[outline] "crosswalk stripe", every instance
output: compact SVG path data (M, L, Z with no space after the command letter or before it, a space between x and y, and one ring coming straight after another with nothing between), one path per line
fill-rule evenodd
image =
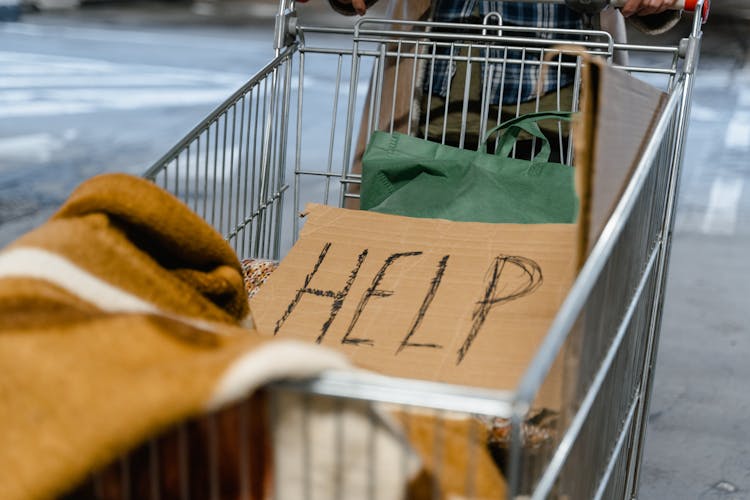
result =
M150 46L159 45L163 46L170 45L184 48L209 49L213 48L224 51L231 50L242 52L247 49L241 44L232 44L231 41L237 38L226 38L219 35L213 36L193 33L187 34L141 31L121 29L107 29L77 26L55 26L53 30L47 26L21 22L18 23L0 23L0 33L32 37L78 40L106 43L114 43L139 44ZM267 41L269 55L272 49L271 39L272 29L267 29L247 37Z
M681 195L693 201L688 205L684 205L678 218L678 231L696 232L708 235L719 235L730 236L743 229L738 227L738 221L742 212L748 205L743 201L747 198L743 170L737 170L739 159L750 153L750 59L741 70L734 72L720 72L712 79L709 72L697 79L696 89L701 90L711 89L723 78L727 78L725 89L731 89L735 99L730 107L713 110L696 104L692 119L699 122L709 122L721 123L729 117L725 127L715 127L713 140L723 140L723 148L713 162L702 160L692 167L688 165L690 154L686 158L686 167L693 169L693 181L686 187L692 192ZM704 198L707 184L710 184L708 199Z
M190 85L195 86L218 85L224 87L230 85L236 86L242 80L242 76L226 78L206 77L202 75L184 75L165 73L140 73L136 71L119 72L106 74L91 74L71 73L67 74L38 76L28 75L4 75L0 81L0 90L5 89L54 88L82 86L87 87L94 85L98 87L130 87L134 86L145 87L185 86Z
M744 183L743 179L739 177L718 177L713 182L709 198L709 205L703 219L701 230L704 234L723 235L731 235L735 233L740 199L742 194Z
M0 51L0 119L87 113L106 110L123 110L219 103L247 79L241 74L135 64L123 64L84 58L67 57Z
M750 149L750 111L738 110L733 115L729 122L725 139L725 146L729 149L740 149L745 150Z
M60 56L23 52L0 51L0 74L4 75L0 83L4 87L11 86L13 82L12 78L26 78L17 84L26 85L34 84L33 79L38 79L43 82L45 78L68 77L87 77L104 78L114 76L147 78L155 75L167 82L214 82L220 84L235 83L247 75L240 73L215 71L159 65L120 63L85 57Z
M40 162L45 162L50 160L55 152L61 149L64 145L64 140L56 137L48 133L37 133L8 137L0 138L0 157L8 161L4 163L10 168L14 165L10 160L16 161L33 159ZM0 173L4 170L0 165Z

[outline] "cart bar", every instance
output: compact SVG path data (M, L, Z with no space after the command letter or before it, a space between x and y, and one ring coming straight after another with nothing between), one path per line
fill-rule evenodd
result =
M502 40L503 44L513 48L518 47L533 50L535 45L543 47L566 44L589 48L589 52L597 53L594 49L607 50L611 51L614 45L611 38L609 42L595 42L589 41L583 42L574 40L547 38L533 38L504 36L500 38L494 35L471 34L461 33L461 42L481 42L490 43ZM399 36L402 40L415 39L422 41L428 38L432 41L442 40L446 43L456 42L456 34L437 32L412 32L403 36L400 31L390 30L362 30L356 35L359 42L371 41L375 42L382 41L383 36L395 38ZM584 31L566 30L567 33L583 36L591 36L591 34L601 34L598 32L591 32L587 35ZM536 30L520 30L532 33ZM367 38L368 34L377 38ZM604 36L612 36L608 34L600 33ZM511 31L504 28L504 31Z
M603 498L607 486L618 459L630 430L632 426L638 405L642 397L636 397L633 401L630 407L619 438L611 455L610 460L600 482L596 494L595 492L594 500L599 500Z
M416 38L423 39L427 36L437 38L456 39L455 33L435 31L436 27L447 30L456 29L455 23L430 21L394 21L390 19L376 18L362 18L354 24L354 33L356 37L370 34L401 39ZM489 35L485 34L475 35L466 32L473 30L480 32L501 29L507 33L526 33L568 35L582 35L590 37L600 37L607 40L613 40L611 33L600 30L588 30L564 28L542 28L530 26L515 26L461 23L461 40L469 40L475 37L480 41L500 41L517 40L525 45L534 40L527 37L513 39L507 36ZM422 27L431 31L400 30L370 28L362 27L369 24L391 26L395 23L399 26Z
M509 391L487 390L434 382L385 376L363 371L356 372L344 371L328 371L315 378L298 381L286 381L273 384L276 388L320 395L378 402L478 415L507 418L511 417L513 393Z

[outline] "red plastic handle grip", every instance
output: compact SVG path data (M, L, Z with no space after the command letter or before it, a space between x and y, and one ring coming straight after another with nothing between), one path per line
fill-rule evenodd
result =
M691 12L695 12L698 4L698 0L675 0L670 9L673 10L683 10ZM708 18L710 10L710 0L705 0L701 14L702 22L705 23ZM610 0L610 5L619 8L623 7L626 4L627 0Z
M710 9L710 0L705 0L702 10L701 14L702 22L705 23L709 17ZM684 4L683 9L687 11L694 12L696 9L698 4L698 0L684 0Z

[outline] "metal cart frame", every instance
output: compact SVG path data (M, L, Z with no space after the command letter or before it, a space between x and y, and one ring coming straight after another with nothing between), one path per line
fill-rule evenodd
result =
M240 257L281 258L296 239L299 230L297 212L309 201L340 205L355 197L359 176L353 170L358 125L369 130L380 127L385 63L389 60L409 78L417 94L435 61L464 62L467 98L472 64L486 69L511 64L547 66L553 74L571 73L580 78L581 60L565 60L552 49L561 41L610 60L617 51L628 51L647 63L621 67L661 85L670 95L629 183L520 383L514 391L492 391L373 375L328 373L309 381L277 384L273 391L300 391L310 394L383 403L436 412L455 412L509 421L511 433L508 471L509 497L637 498L640 466L656 358L677 195L694 78L701 42L701 16L695 16L690 35L671 47L618 44L604 31L526 29L498 26L496 16L488 16L484 24L462 25L459 38L452 23L409 22L396 25L387 20L362 18L351 29L299 26L293 0L280 0L274 40L275 57L149 169L145 176L173 192L225 235ZM523 422L554 363L561 361L564 350L581 346L576 387L566 388L568 414L564 416L553 446L533 469L524 464ZM418 120L429 120L429 103L426 115L410 112L407 127L410 133L423 133ZM482 95L482 128L494 119L491 102ZM328 86L322 70L316 59L329 59L335 75ZM312 123L305 111L320 104L325 96L329 120L314 112ZM464 124L469 110L461 110Z

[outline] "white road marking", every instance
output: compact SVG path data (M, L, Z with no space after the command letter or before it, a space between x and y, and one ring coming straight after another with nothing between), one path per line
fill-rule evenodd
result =
M188 106L199 104L218 104L246 81L247 76L237 73L227 73L135 64L121 64L84 58L65 57L0 51L0 119L75 114L111 110L128 110L148 108Z
M736 227L739 203L742 193L744 182L742 178L738 177L724 178L726 177L717 177L712 184L709 200L709 205L702 222L701 230L704 234L721 235L731 235L735 233Z
M91 41L111 44L112 43L141 44L149 46L160 45L169 45L187 48L197 48L201 49L212 48L220 49L224 51L231 50L246 51L246 45L236 43L236 38L225 38L221 36L210 36L193 33L181 35L119 29L105 29L77 26L56 26L52 27L21 22L17 23L0 23L0 33L16 35L39 37L51 37L57 40L62 39ZM248 37L248 41L256 38L258 42L267 41L269 54L272 54L272 45L268 34L264 31ZM267 29L268 33L272 33L273 29Z
M8 104L3 104L0 108L0 119L41 116L54 116L97 112L109 110L130 110L150 108L182 107L200 104L220 103L228 94L227 90L211 90L177 91L173 90L149 91L127 91L117 90L110 93L99 90L87 95L83 92L76 91L69 94L62 92L52 93L50 100L38 100Z
M195 70L187 68L136 64L122 64L93 59L0 51L0 118L29 117L90 113L102 110L127 110L149 108L189 106L199 104L218 104L246 82L249 74ZM310 77L305 77L304 88L330 88L333 93L333 86L327 86ZM367 86L359 86L358 93L364 95ZM291 88L296 88L298 80L294 80Z
M727 127L727 132L725 138L725 146L729 149L737 149L746 150L750 149L750 111L739 110L734 113Z
M0 90L5 89L54 88L82 86L89 87L93 85L100 87L125 87L138 86L142 87L151 86L202 85L208 84L226 86L230 84L237 87L245 77L219 77L215 75L207 76L197 74L185 75L166 73L163 69L161 73L141 73L134 71L128 73L96 74L69 74L53 76L45 75L37 77L33 76L4 76L0 83Z
M56 152L63 148L65 142L65 138L61 139L47 133L40 133L36 134L31 134L0 138L0 159L15 161L22 160L26 161L33 160L40 162L46 162L51 160ZM4 161L5 165L11 165L10 161Z
M116 84L119 77L123 85L129 85L142 79L145 84L199 84L212 83L226 85L244 81L248 75L244 73L222 72L158 65L118 63L83 57L57 56L19 52L0 51L0 88L5 88L52 85L50 86L69 85L67 81L75 82L86 81L90 84L98 84L100 80L106 85Z
M750 107L750 82L747 86L741 86L739 90L738 105L742 107Z
M750 106L750 54L749 54L743 68L736 77L736 86L739 90L739 104L742 106Z
M697 105L693 105L691 112L691 119L693 120L707 122L720 122L722 118L722 114L718 111L716 109L704 106Z
M731 88L734 84L734 78L731 72L724 69L717 71L703 71L695 80L695 88L698 90L726 90Z
M741 107L750 107L750 53L742 68L735 76L734 81L734 86L739 90L738 101L738 105Z

